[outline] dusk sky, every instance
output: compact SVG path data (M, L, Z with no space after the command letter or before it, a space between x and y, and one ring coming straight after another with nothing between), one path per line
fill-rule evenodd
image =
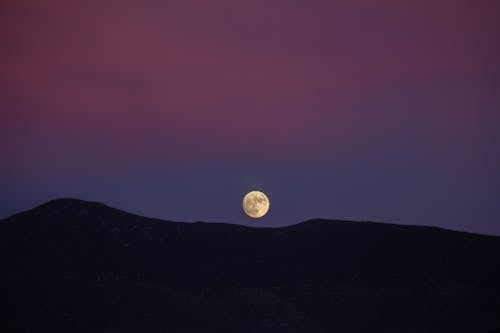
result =
M401 1L251 0L128 1L8 0L0 3L0 219L58 197L71 197L100 202L141 215L181 221L212 221L278 227L316 217L426 225L500 235L500 2L483 0ZM269 215L256 221L245 216L241 207L242 196L250 190L263 190L271 200Z

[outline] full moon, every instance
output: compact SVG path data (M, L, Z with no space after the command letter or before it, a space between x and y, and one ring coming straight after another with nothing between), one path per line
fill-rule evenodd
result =
M263 192L257 191L251 191L244 196L243 201L243 209L246 214L250 217L255 218L260 218L264 216L268 212L270 205L269 199Z

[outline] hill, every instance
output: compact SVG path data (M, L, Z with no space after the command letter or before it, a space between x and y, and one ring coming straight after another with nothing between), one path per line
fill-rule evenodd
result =
M283 228L252 228L233 224L171 222L137 216L97 203L71 199L59 199L0 221L1 296L4 306L0 329L4 332L332 332L500 332L500 238L427 227L326 220L312 220Z

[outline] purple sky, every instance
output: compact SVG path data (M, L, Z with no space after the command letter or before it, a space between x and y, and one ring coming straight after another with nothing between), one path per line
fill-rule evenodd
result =
M57 197L74 197L102 202L143 215L183 221L201 220L277 226L317 217L428 225L500 235L500 2L477 0L408 1L256 0L120 1L6 0L0 6L0 218ZM240 201L247 191L256 189L266 192L272 201L269 216L257 221L244 217Z

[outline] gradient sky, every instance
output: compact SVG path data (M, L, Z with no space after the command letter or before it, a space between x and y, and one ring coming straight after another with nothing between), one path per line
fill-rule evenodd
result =
M227 0L139 1L3 0L0 7L0 218L57 197L74 197L101 202L139 214L182 221L205 220L271 226L285 225L316 217L430 225L500 235L500 2L479 0L405 1L261 0L243 1ZM245 217L240 207L243 194L254 189L266 191L272 205L268 217L257 221Z

